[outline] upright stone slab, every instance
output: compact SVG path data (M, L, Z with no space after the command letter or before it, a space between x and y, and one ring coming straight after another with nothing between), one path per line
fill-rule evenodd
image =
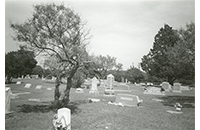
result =
M174 92L182 93L181 89L180 91L181 84L179 83L174 83L172 89L173 93Z
M106 87L104 91L104 95L107 95L105 96L110 95L115 95L113 88L114 80L114 76L111 74L109 74L108 76L107 74Z
M9 113L10 111L10 103L11 95L11 91L10 87L5 87L5 114Z
M90 91L88 92L91 94L99 94L99 92L97 88L97 78L95 76L92 80L92 86Z
M66 127L68 128L65 130L71 130L71 110L67 108L60 108L62 109L58 109L58 119L61 121L63 128Z
M27 83L24 88L30 88L31 86L31 84L29 83Z
M107 75L107 89L108 87L111 91L113 89L114 77L112 74L108 74L110 75Z
M116 101L114 102L119 103L121 103L125 106L135 107L139 106L139 104L143 101L141 100L140 100L138 96L134 95L126 94L118 94L116 97Z
M171 85L167 82L162 82L162 88L166 91L172 90L171 89Z

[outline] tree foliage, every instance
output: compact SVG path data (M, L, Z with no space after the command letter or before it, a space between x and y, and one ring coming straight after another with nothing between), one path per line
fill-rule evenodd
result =
M21 46L20 50L16 51L8 52L5 56L5 67L6 81L7 83L11 82L11 77L21 77L23 75L31 74L33 68L36 66L37 62L34 58L35 58L34 53L30 51L24 50Z
M45 4L35 5L34 10L32 17L25 22L21 24L15 23L11 23L11 27L15 32L14 39L24 43L36 53L40 53L47 56L55 56L60 63L65 63L65 68L66 66L68 71L67 78L67 85L65 91L65 95L62 100L62 105L64 106L68 104L69 100L69 93L72 86L72 79L78 68L82 67L86 63L88 63L87 58L88 55L86 50L86 46L90 37L89 36L89 31L84 30L84 26L86 23L82 21L79 15L75 13L73 9L63 6L65 5Z
M155 37L154 40L153 47L148 54L143 56L141 65L142 69L150 75L153 76L166 79L172 85L174 81L179 78L190 75L194 75L194 40L195 36L194 31L194 23L191 23L186 26L187 29L185 31L183 28L177 31L178 30L174 30L168 25L164 25L164 28L161 28L158 33Z
M42 77L44 73L43 68L39 65L35 65L37 66L33 68L31 74L36 75L37 75L41 78Z
M135 83L135 82L140 83L140 82L145 80L145 73L140 70L141 69L135 68L134 66L132 67L126 71L126 77L130 82Z
M101 74L101 78L106 78L107 74L107 71L114 69L116 66L116 58L114 57L108 56L110 55L104 56L101 55L97 56L92 56L91 58L92 60L95 64L96 71L97 69Z

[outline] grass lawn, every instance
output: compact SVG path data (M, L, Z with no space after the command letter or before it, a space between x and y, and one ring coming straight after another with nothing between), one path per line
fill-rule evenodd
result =
M140 107L121 107L113 105L108 105L108 101L115 101L115 97L107 97L103 96L104 89L102 86L98 87L100 94L96 95L89 94L89 89L84 89L84 93L76 93L72 87L70 95L71 101L68 107L71 109L71 126L72 130L195 130L195 94L194 90L188 91L184 91L181 93L171 93L169 92L164 96L151 95L143 94L143 87L137 87L133 84L129 84L129 90L132 92L118 91L115 93L127 93L137 95L144 101ZM23 79L21 85L11 84L8 85L13 93L26 92L30 92L30 94L21 94L16 98L11 100L11 110L13 113L5 116L5 130L52 130L52 123L53 115L57 112L54 112L51 103L53 100L54 88L54 84L50 82L46 82L39 79L37 80L33 80ZM173 106L177 102L182 103L183 109L182 107L183 114L173 114L167 113L167 110L176 110ZM101 102L95 103L89 103L87 98L97 98L101 99ZM126 90L128 86L124 86L120 84L115 85L114 89L121 90L119 89ZM25 83L30 83L32 84L31 88L24 88ZM43 85L42 90L35 89L36 85ZM29 101L29 99L40 99L40 102ZM60 91L64 90L65 85L60 85ZM158 102L151 99L159 99L163 102ZM47 88L52 88L52 90L47 90Z

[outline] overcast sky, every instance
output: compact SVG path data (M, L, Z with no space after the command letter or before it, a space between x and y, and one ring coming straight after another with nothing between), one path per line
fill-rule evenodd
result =
M13 32L12 31L9 26L9 20L16 22L21 23L31 17L33 9L32 5L36 4L53 2L59 4L63 2L66 6L72 7L75 11L81 15L82 19L88 22L86 28L91 30L90 33L93 36L88 47L89 54L102 55L109 55L117 58L117 62L123 64L123 69L127 69L134 63L135 66L137 66L143 56L147 54L153 45L154 37L158 32L160 28L164 26L164 24L168 24L174 29L178 29L181 27L185 27L186 23L195 22L195 4L194 0L168 0L164 1L160 0L155 1L153 0L146 1L142 0L120 0L116 1L112 0L108 1L103 0L99 1L95 0L91 1L87 0L77 1L78 0L68 1L62 1L62 2L50 0L50 1L37 0L33 1L23 1L5 0L5 53L17 49L17 45L15 41L12 40L11 36Z

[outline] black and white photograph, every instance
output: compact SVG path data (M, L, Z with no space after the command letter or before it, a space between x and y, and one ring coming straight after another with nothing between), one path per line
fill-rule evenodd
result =
M196 89L195 78L195 8L196 0L5 0L3 4L5 8L5 31L5 49L3 49L5 56L5 73L4 77L5 87L5 112L3 113L5 116L5 130L195 130L196 113L195 110L195 93Z

